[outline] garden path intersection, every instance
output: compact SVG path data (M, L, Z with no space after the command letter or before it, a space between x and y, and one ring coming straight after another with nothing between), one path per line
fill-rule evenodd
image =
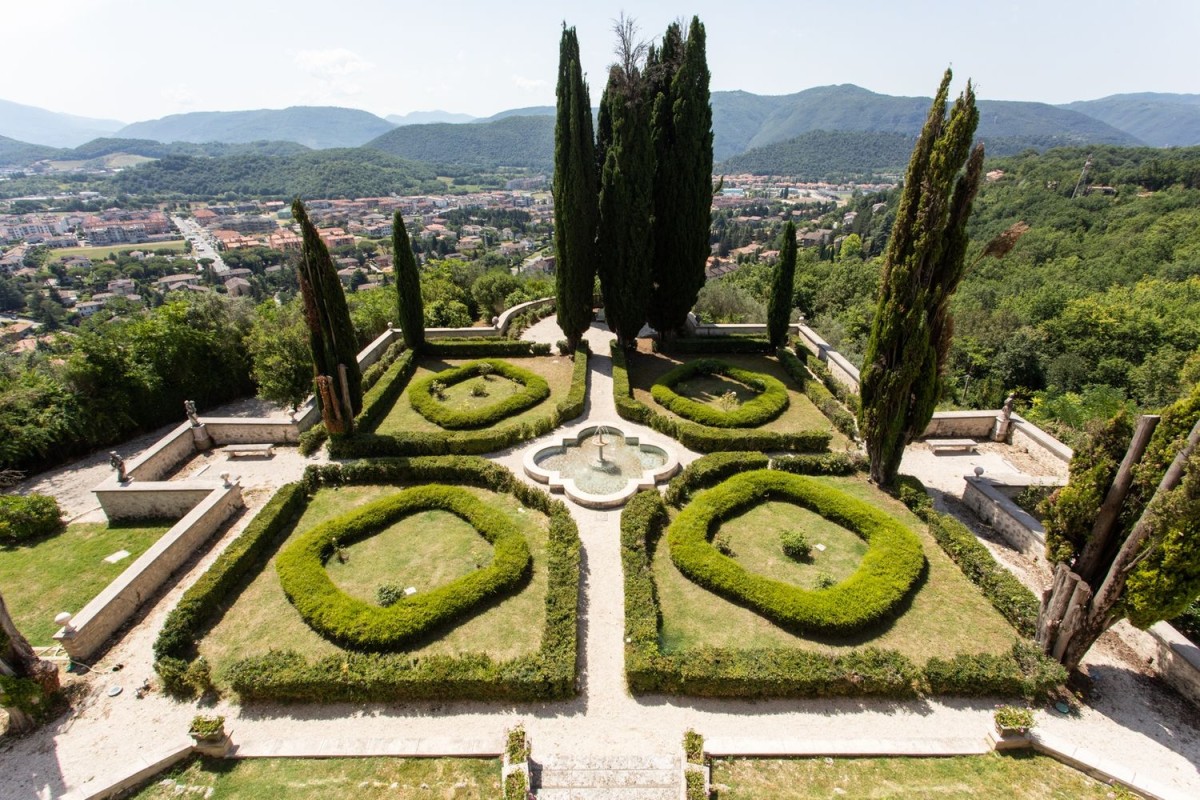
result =
M57 719L35 734L0 744L0 799L89 796L84 789L109 785L166 749L186 744L188 723L197 712L225 714L238 755L349 756L497 755L508 729L523 722L530 738L534 762L640 760L651 762L680 757L682 732L691 727L703 734L708 752L732 755L940 755L986 753L995 700L946 698L903 701L846 698L814 700L724 700L666 696L631 696L625 687L624 595L619 530L620 509L596 510L568 504L582 541L579 696L567 701L526 703L433 703L240 706L225 699L206 709L172 700L157 691L137 700L132 688L154 678L151 645L169 610L270 497L273 488L298 478L304 467L325 457L304 458L280 447L269 471L250 466L241 474L248 510L123 634L86 680L87 692L70 716ZM1038 711L1038 729L1064 749L1086 748L1107 769L1136 768L1137 778L1163 797L1200 797L1200 734L1191 709L1148 681L1118 679L1125 666L1103 642L1088 658L1115 678L1102 707L1084 707L1073 718ZM608 331L594 325L586 336L593 350L585 415L569 424L490 458L525 480L521 461L527 449L544 447L599 421L616 421ZM82 468L37 477L22 488L55 493L71 518L92 511L91 489L104 475L103 464L87 462ZM699 456L643 426L622 420L621 428L643 441L672 447L684 466ZM552 316L528 329L525 338L552 343L562 336ZM107 690L115 684L128 690L112 698Z

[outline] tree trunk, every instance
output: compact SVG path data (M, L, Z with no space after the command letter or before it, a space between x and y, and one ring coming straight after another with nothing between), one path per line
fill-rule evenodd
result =
M1200 420L1196 421L1186 442L1164 474L1153 496L1112 560L1098 589L1093 593L1087 581L1064 564L1058 564L1053 585L1044 595L1038 623L1037 641L1049 655L1060 661L1069 670L1075 669L1097 639L1121 617L1113 611L1124 592L1127 579L1136 567L1142 546L1151 533L1157 509L1168 493L1180 484L1188 461L1200 441ZM1121 468L1129 458L1128 453Z
M49 696L59 689L58 667L38 658L26 639L17 629L7 609L2 595L0 595L0 676L31 679L37 682L44 696ZM37 726L34 718L24 710L5 705L5 710L8 714L10 731L17 733L27 732Z

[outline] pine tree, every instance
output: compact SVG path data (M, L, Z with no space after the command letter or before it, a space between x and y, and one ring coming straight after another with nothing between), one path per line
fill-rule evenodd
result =
M317 386L316 394L327 430L331 433L351 432L354 417L362 410L361 374L357 360L357 341L347 306L343 289L328 250L300 200L296 199L292 206L293 216L301 228L302 248L297 271L305 309Z
M395 275L398 307L398 318L405 343L409 349L418 350L424 345L424 314L418 266L401 213L396 211L393 218L392 232L393 262Z
M951 72L947 69L910 161L885 259L876 312L866 350L861 383L862 406L860 424L868 450L871 480L884 487L894 484L905 446L927 426L942 390L942 368L953 334L948 304L962 277L967 244L966 225L980 180L983 158L983 146L970 147L979 118L970 81L946 118L945 109Z
M631 347L645 321L651 285L650 263L653 257L654 169L654 147L650 130L651 100L640 63L645 49L644 45L634 43L632 22L623 20L617 25L619 62L611 67L607 86L601 101L601 141L606 144L601 175L599 235L599 270L608 324L623 347Z
M796 231L794 222L789 219L784 228L780 249L780 256L773 273L767 320L768 334L772 346L779 347L786 344L788 325L793 305L793 289L797 255Z
M646 70L654 93L653 128L656 156L654 255L652 266L653 290L647 312L649 324L662 333L681 331L704 283L710 236L712 194L713 138L705 30L698 17L693 18L685 41L677 24L672 24L664 37L661 49L649 59Z
M557 318L570 350L574 351L591 322L593 289L596 272L596 240L599 217L598 183L590 97L582 72L576 30L564 26L560 47L555 138L555 168L553 186L555 221Z

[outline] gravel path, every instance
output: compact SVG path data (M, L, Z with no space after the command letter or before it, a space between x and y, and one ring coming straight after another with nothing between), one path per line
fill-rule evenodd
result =
M710 750L731 753L761 753L984 752L993 700L950 700L898 702L847 699L829 700L724 701L670 697L630 697L623 676L623 587L619 548L619 511L594 511L569 504L583 543L583 581L581 589L582 694L567 702L505 705L484 703L241 707L222 700L214 710L226 715L235 741L246 753L409 754L496 752L508 727L524 721L537 757L676 756L684 728L693 727L705 735ZM153 676L151 645L164 618L183 592L249 521L249 511L225 530L211 552L196 561L113 647L95 671L81 681L86 693L72 712L33 735L0 743L0 798L51 798L90 780L121 774L139 760L187 739L184 733L197 704L175 703L155 691L139 701L131 690ZM1194 711L1145 673L1144 656L1110 634L1087 658L1088 669L1099 678L1100 696L1073 718L1040 711L1039 726L1099 753L1185 795L1200 796L1200 734ZM615 422L626 431L663 444L659 434L616 418L606 331L596 325L587 335L593 351L588 404L583 418L538 440L494 457L520 476L523 453L597 421ZM105 456L30 481L26 489L53 492L72 514L89 513L90 489L108 474ZM298 476L308 460L283 447L269 469L242 476L248 504L257 509L275 487ZM1020 564L1020 556L1006 550L999 555L1034 585L1046 577L1034 564ZM525 337L551 343L562 337L552 317L530 328ZM685 465L697 456L671 442ZM111 684L125 689L118 697L106 696ZM147 443L130 442L127 457Z

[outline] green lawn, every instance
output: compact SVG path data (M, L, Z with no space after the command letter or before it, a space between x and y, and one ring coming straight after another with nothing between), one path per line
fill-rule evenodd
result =
M356 596L374 603L376 589L384 582L420 588L440 585L476 568L476 564L490 562L492 547L461 520L446 512L430 511L413 515L375 535L348 547L347 564L332 558L327 566L335 582ZM545 560L549 521L545 514L522 507L515 497L468 486L467 490L494 508L502 510L525 533L534 561L532 578L523 589L467 619L410 652L416 655L485 652L500 660L537 651L544 626L547 579ZM215 666L219 685L224 664L275 649L292 649L312 659L340 652L339 647L316 634L299 616L280 588L273 555L258 573L232 601L231 607L200 643L200 651ZM346 486L320 490L281 547L317 524L399 490L390 486Z
M799 638L757 614L705 590L683 576L671 560L665 540L656 549L652 562L662 615L661 646L667 653L707 646L745 649L787 647L834 653L865 645L897 650L921 664L933 656L948 657L960 652L1005 653L1017 634L933 540L922 523L898 501L883 494L859 477L816 477L820 481L882 509L917 531L929 564L928 574L899 619L846 639ZM727 520L718 530L727 532L737 559L749 569L808 586L822 569L840 579L854 570L865 549L856 535L798 507L774 501ZM804 529L811 544L826 544L826 552L814 552L814 564L794 563L781 552L780 533L786 527Z
M235 760L192 759L156 779L131 797L137 800L154 800L185 797L248 800L320 800L352 797L358 800L381 798L396 800L447 798L466 800L489 800L500 796L501 763L497 760L436 758L340 758L314 759L255 758Z
M80 256L92 259L105 259L108 255L121 252L140 251L147 253L151 253L158 250L169 250L178 254L184 253L186 243L183 239L158 242L150 242L138 244L123 243L115 245L88 247L59 248L51 251L51 259L58 259L71 256Z
M536 405L520 413L506 418L495 424L506 426L532 421L547 416L552 410L570 391L574 362L569 358L558 356L507 359L512 363L537 374L548 381L551 391L550 396ZM472 396L471 389L480 379L472 378L447 388L445 401L460 409L494 405L522 388L518 383L494 374L485 383L489 395L481 397ZM417 413L410 405L407 387L374 432L383 435L411 432L442 433L446 430ZM433 374L470 362L476 359L435 359L420 359L409 383Z
M1110 787L1048 757L1022 752L1009 755L995 753L979 756L942 758L716 759L712 766L712 778L718 800L815 800L836 797L842 800L861 798L1001 798L1005 800L1072 800L1137 797L1118 787Z
M739 368L766 374L783 382L789 388L789 406L779 416L754 430L789 432L809 430L829 431L833 434L828 448L833 451L841 451L848 443L846 437L834 429L832 424L796 386L774 356L756 355L724 354L712 357ZM682 363L701 356L681 356L677 358L663 353L638 353L628 354L629 377L634 398L663 415L682 419L656 402L651 394L651 388L656 380ZM694 376L676 385L674 390L679 394L721 408L720 395L733 390L741 403L756 394L747 387L724 376Z
M52 637L59 627L52 619L61 611L77 612L168 530L170 523L109 526L102 523L70 524L63 533L28 546L0 547L0 581L6 602L18 627L35 646L54 644ZM104 563L104 558L120 550L127 550L131 555L114 564Z

